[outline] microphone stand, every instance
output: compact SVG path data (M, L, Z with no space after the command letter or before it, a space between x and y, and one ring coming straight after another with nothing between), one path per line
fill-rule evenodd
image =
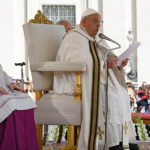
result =
M106 54L105 55L104 59L105 65L105 87L104 85L105 93L105 143L104 147L105 145L105 150L109 150L108 143L107 138L108 140L108 123L107 119L108 109L108 69L107 56L109 53L110 52L117 49L121 48L120 44L116 42L111 41L114 43L118 45L118 47L108 50Z

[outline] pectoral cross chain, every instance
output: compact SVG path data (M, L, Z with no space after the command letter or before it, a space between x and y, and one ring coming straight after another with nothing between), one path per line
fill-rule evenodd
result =
M97 135L99 135L99 140L102 140L102 134L104 134L104 131L101 131L101 126L98 126L98 130Z
M128 128L126 120L125 123L125 127L124 125L125 133L126 134L127 134L127 130Z

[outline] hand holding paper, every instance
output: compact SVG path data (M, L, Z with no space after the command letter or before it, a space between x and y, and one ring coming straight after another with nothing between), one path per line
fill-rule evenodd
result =
M124 60L130 56L139 46L141 43L136 41L134 41L129 47L128 49L121 54L118 58L119 58L119 62L118 62L117 66L121 66L123 60Z
M126 59L122 61L121 66L124 67L126 66L129 60L129 58L126 58Z

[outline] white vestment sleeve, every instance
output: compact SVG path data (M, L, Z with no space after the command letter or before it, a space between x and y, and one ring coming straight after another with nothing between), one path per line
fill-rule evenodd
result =
M14 83L11 77L7 75L7 74L4 70L3 72L5 81L7 86L8 86L12 83Z
M87 63L85 62L89 62L93 61L91 59L87 59L87 55L90 54L86 52L89 51L89 46L88 41L85 37L80 35L80 34L76 32L71 32L73 33L70 33L64 38L60 47L57 54L56 61L65 62L82 62ZM54 83L53 88L55 92L55 93L62 94L68 94L70 95L75 94L76 90L76 76L75 72L55 72L54 75ZM83 71L82 76L84 73ZM74 38L75 37L77 38Z

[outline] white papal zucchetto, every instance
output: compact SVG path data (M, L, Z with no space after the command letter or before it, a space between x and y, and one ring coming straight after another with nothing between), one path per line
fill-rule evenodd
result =
M95 10L91 8L89 8L85 10L82 14L81 18L83 18L90 15L94 14L98 14L96 13L100 14Z

